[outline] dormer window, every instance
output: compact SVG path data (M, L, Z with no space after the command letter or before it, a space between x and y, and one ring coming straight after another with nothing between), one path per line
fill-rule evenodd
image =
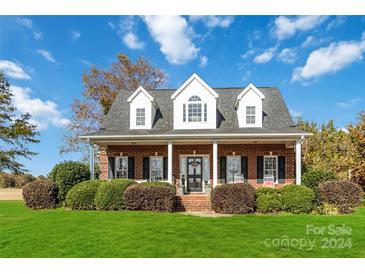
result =
M191 122L206 122L207 120L207 105L205 102L203 105L201 98L198 96L194 95L189 98L188 103L183 105L183 121L186 122L186 121ZM187 108L187 113L186 110L186 106Z
M145 126L145 108L136 108L136 126Z
M247 125L251 124L255 124L256 122L256 107L254 106L246 106L246 123Z

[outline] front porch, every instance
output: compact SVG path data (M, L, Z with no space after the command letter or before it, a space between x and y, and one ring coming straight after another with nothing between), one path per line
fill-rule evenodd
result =
M131 142L122 142L96 143L99 147L100 179L125 178L133 179L138 182L147 181L167 181L176 185L179 194L198 193L209 193L211 189L219 184L241 182L247 182L256 187L266 185L276 187L280 187L285 184L295 183L300 184L301 178L301 160L300 153L301 145L299 140L255 140L249 141L245 140L197 141L176 140L152 142L145 141Z

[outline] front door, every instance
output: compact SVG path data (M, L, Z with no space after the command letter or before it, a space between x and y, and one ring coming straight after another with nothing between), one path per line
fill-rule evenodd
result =
M187 157L187 188L188 192L202 192L202 157Z

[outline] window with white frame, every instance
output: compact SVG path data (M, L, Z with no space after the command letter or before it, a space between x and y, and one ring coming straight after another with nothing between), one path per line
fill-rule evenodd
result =
M255 124L256 122L256 107L254 106L246 106L246 124Z
M195 95L190 97L187 103L188 104L183 104L183 122L187 122L185 121L192 122L207 122L207 105L206 103L202 103L201 98Z
M115 160L115 177L118 178L128 178L128 157L116 157Z
M277 164L278 159L277 156L264 156L264 181L270 181L275 182L277 181L278 167L278 162Z
M136 111L136 126L145 126L145 108L137 108Z
M163 157L150 157L150 177L151 181L159 181L163 180Z
M227 181L228 183L232 183L240 181L243 181L244 178L242 178L241 171L241 160L240 156L227 156L227 171L226 169L227 175Z

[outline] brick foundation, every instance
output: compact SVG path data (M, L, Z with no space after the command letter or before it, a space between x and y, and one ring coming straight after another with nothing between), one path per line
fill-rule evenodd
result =
M238 156L248 156L248 177L249 183L256 187L263 185L256 182L256 156L272 155L285 156L286 162L286 178L285 183L276 185L280 187L286 184L292 184L295 180L295 151L291 148L286 148L284 144L218 144L218 157L225 156L229 156L234 154ZM167 144L165 145L110 145L105 149L101 149L99 153L100 169L101 173L99 178L104 179L108 179L108 157L112 157L121 156L121 152L125 156L135 157L135 180L143 180L143 157L154 156L163 156L167 157ZM213 164L212 160L213 156L213 148L212 144L198 144L194 145L173 145L173 177L178 180L179 176L179 155L193 155L195 151L195 155L209 155L210 159L210 172L211 182L212 184L213 172ZM218 178L221 177L219 173L220 168L218 160Z

